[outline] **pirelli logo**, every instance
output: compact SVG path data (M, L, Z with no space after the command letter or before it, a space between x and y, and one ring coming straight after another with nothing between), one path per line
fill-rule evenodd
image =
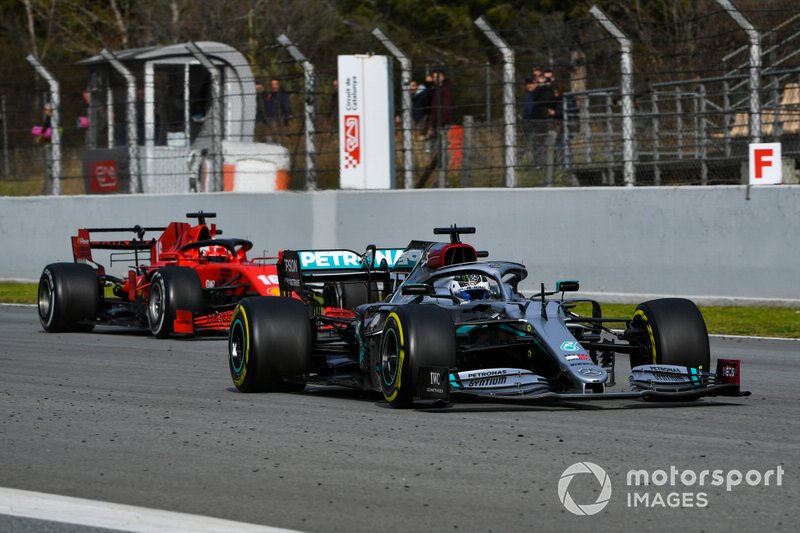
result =
M361 160L360 120L359 115L345 115L344 120L344 158L343 165L346 169L359 167Z

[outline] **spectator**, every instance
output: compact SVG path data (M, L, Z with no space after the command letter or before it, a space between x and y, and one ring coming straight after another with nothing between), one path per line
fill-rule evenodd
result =
M523 132L525 136L527 153L531 156L537 148L535 145L535 129L534 127L536 115L536 103L534 97L537 86L536 79L532 76L525 77L525 93L523 101Z
M52 108L50 103L45 103L43 109L43 116L42 125L37 125L32 128L31 132L34 137L34 140L37 144L50 143L52 136Z
M428 138L432 136L434 131L447 126L452 123L452 82L445 78L445 73L441 68L433 72L432 81L433 79L434 87L431 97L431 127L429 130Z
M260 82L256 82L255 86L256 94L256 116L257 122L265 124L267 123L267 119L265 107L264 102L265 95L264 94L264 85Z
M288 96L280 86L280 81L276 78L270 79L270 92L264 94L262 91L262 99L264 111L265 122L269 125L274 125L278 124L287 125L291 115L290 105Z
M35 143L43 145L43 152L45 167L45 184L44 188L45 192L49 192L52 186L53 174L53 157L51 141L52 141L52 108L50 103L45 103L43 109L43 120L41 126L37 125L33 127L31 133L33 134Z
M556 103L552 88L545 78L543 73L536 81L536 86L533 93L534 107L533 123L534 163L536 167L541 166L545 160L547 140L556 112L555 107Z
M415 129L424 130L427 126L426 121L429 111L429 89L423 84L419 84L416 80L412 79L409 85L409 89L411 93L412 103L412 118Z
M425 76L424 83L425 91L421 99L421 103L423 111L423 121L424 131L430 129L431 122L432 102L435 86L432 74L428 74Z
M108 146L108 115L106 106L101 103L93 101L91 89L87 88L82 92L82 98L83 102L86 107L86 115L79 117L78 121L79 127L86 129L85 138L85 144L88 149L104 148ZM116 142L124 144L124 123L121 129L123 133L116 136Z

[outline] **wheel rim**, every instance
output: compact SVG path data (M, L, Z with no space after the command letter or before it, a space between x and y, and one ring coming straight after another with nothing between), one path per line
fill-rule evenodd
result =
M151 331L155 332L160 331L164 317L164 294L160 277L151 284L148 305L148 315Z
M231 327L229 341L229 351L231 366L235 374L241 374L243 367L245 358L246 342L244 328L240 320L236 320Z
M38 308L40 317L45 323L49 323L52 315L53 308L54 290L49 278L45 277L39 285L38 298Z
M385 385L390 386L394 384L397 376L400 347L397 332L392 328L386 330L381 345L381 374Z

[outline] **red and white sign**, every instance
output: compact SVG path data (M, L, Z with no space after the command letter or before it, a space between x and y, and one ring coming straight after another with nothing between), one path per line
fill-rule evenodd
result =
M89 162L89 193L109 193L118 192L119 188L119 182L116 161L112 160L105 161Z
M394 123L392 62L390 57L373 55L338 55L339 140L340 184L341 189L392 189L395 185Z
M356 115L345 115L344 120L344 144L343 167L347 169L356 168L360 165L361 161L360 123L360 118Z
M749 145L749 182L751 185L774 184L778 184L782 183L782 156L780 143L754 143Z

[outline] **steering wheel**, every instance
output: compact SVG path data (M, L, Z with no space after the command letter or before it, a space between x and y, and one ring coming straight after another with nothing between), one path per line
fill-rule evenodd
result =
M202 240L186 244L179 249L180 252L211 246L222 246L233 255L237 254L236 248L240 247L241 251L246 252L253 248L253 243L245 239L233 238L231 239L214 239Z

